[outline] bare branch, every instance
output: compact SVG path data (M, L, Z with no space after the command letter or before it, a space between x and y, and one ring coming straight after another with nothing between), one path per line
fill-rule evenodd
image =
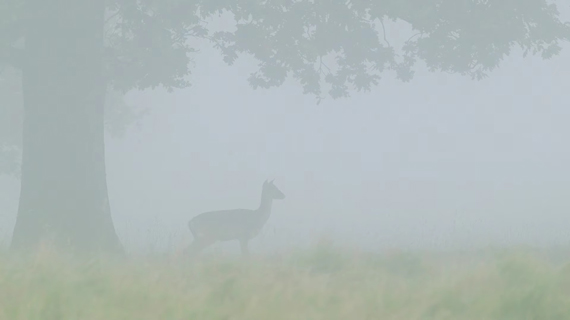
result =
M390 48L391 46L388 40L387 41L386 31L383 20L382 18L379 19L383 30L383 38L386 43Z

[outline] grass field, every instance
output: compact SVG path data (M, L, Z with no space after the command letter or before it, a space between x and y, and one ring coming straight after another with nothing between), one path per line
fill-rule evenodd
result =
M15 320L72 320L168 320L172 319L261 320L335 320L383 319L388 320L488 319L513 320L570 320L570 264L555 262L539 253L516 249L464 254L395 253L375 254L343 250L325 243L306 250L271 256L253 256L248 260L212 254L203 256L197 261L191 262L178 256L158 257L132 257L123 262L98 259L87 261L73 261L46 249L32 258L18 259L5 255L0 258L0 319Z

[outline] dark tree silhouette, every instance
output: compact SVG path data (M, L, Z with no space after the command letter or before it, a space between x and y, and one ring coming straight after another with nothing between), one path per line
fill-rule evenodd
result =
M503 1L499 0L356 0L350 1L268 0L264 1L242 0L61 0L56 2L40 0L16 0L0 3L0 66L8 65L20 71L24 116L22 129L21 191L19 209L12 241L13 249L32 248L48 236L58 245L68 245L80 251L104 250L110 252L123 252L111 219L106 187L104 132L104 100L109 89L124 92L161 86L171 89L188 87L193 37L209 39L230 66L241 54L253 55L259 62L259 69L248 78L252 88L279 87L288 76L296 79L306 92L320 99L326 96L336 98L348 96L350 91L371 90L385 70L395 71L399 80L410 81L416 60L423 60L431 70L457 73L479 79L495 69L516 45L528 52L548 58L560 51L560 44L570 36L570 27L560 20L556 7L544 0ZM408 22L414 32L401 48L393 48L384 34L384 23L389 20ZM231 31L210 31L203 21L220 13L233 17L236 28Z

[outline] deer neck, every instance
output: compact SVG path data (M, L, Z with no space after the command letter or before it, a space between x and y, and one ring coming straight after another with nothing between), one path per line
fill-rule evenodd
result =
M264 218L266 219L270 216L271 210L273 199L265 194L266 193L262 192L261 202L259 207L257 210L260 215Z

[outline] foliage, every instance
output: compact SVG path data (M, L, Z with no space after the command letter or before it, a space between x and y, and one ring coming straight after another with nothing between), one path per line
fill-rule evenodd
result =
M259 60L259 69L248 78L252 86L267 88L281 85L287 76L292 76L302 84L305 92L320 96L323 82L333 87L328 91L332 97L348 96L350 86L357 90L369 90L378 83L381 73L387 69L398 71L398 78L406 81L411 79L414 63L419 59L425 61L432 71L454 72L480 78L498 66L517 44L527 53L540 54L546 59L560 52L560 43L570 38L570 27L561 21L556 6L545 0L508 1L494 0L483 1L477 0L454 1L448 0L358 0L343 2L331 0L313 1L305 0L289 1L279 0L257 1L246 0L230 1L188 0L114 0L108 2L106 21L106 73L109 81L115 89L125 92L134 88L145 89L161 85L169 89L185 87L189 85L185 78L189 73L190 54L195 51L189 43L192 37L208 38L222 52L227 63L232 64L242 52L250 54ZM383 33L383 22L388 19L408 23L415 34L407 40L403 48L393 48ZM208 31L205 21L222 13L230 13L234 20L235 29L230 31ZM0 38L0 48L9 47L23 36L15 31ZM335 70L325 67L322 60L328 58L336 65ZM19 25L17 17L5 23L6 27ZM404 55L397 60L398 49L403 49ZM13 9L14 16L24 11ZM10 1L16 5L22 1Z

